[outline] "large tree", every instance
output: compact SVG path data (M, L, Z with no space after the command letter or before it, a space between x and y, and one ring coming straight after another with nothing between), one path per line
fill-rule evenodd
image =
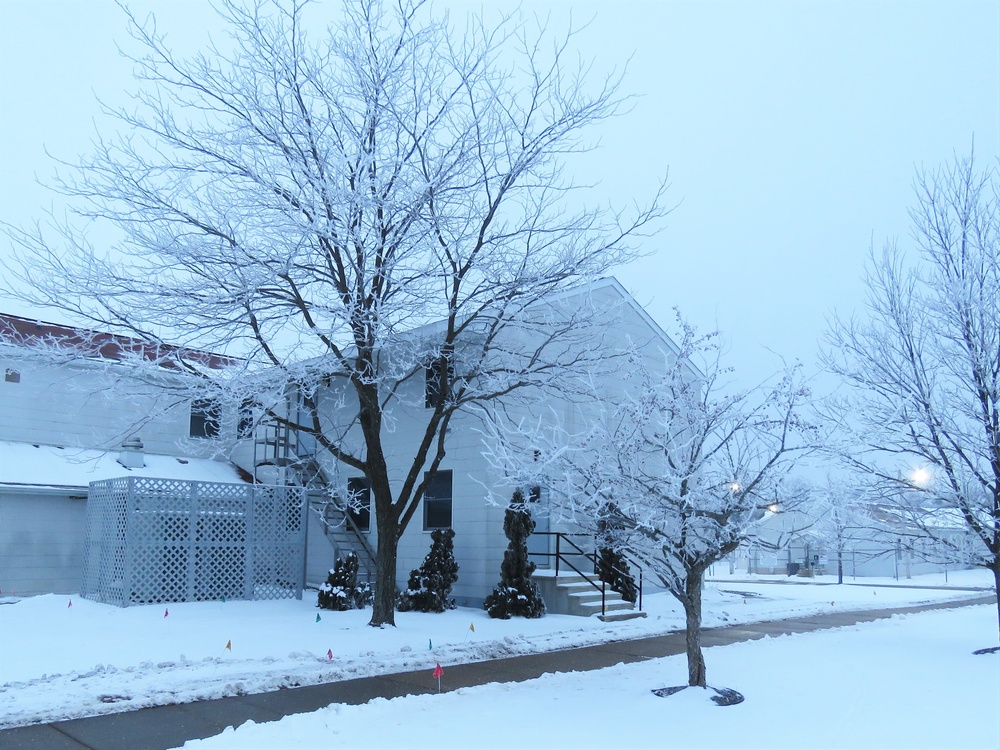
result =
M573 33L554 38L544 27L515 15L490 23L475 15L454 24L419 0L345 0L335 25L307 33L319 9L302 0L233 2L221 7L229 36L223 44L186 59L177 56L153 21L128 20L142 52L134 57L141 86L131 107L115 111L120 134L98 139L94 154L65 173L61 184L80 217L113 223L121 237L111 248L90 246L75 220L26 230L7 229L19 249L21 294L68 311L98 327L241 356L241 368L222 377L197 365L189 368L191 391L257 399L271 420L305 435L333 460L365 475L372 491L378 541L372 626L393 622L397 543L445 455L448 426L458 411L508 394L526 385L546 385L588 352L571 344L580 331L580 310L552 322L542 301L554 292L587 282L635 256L635 238L652 230L664 213L659 193L629 215L586 202L563 170L566 155L588 151L587 128L622 111L617 77L599 77L572 51ZM427 372L434 383L419 411L419 438L402 466L389 467L384 444L408 382L423 382ZM321 404L324 387L335 392L348 423L333 424ZM507 351L514 329L534 328L533 349ZM295 392L296 409L277 405L288 390Z
M1000 207L996 169L979 169L971 156L917 177L911 246L905 249L890 241L879 255L873 252L867 275L868 315L834 322L827 364L852 387L837 406L851 439L844 459L870 485L885 510L891 512L900 531L920 534L934 542L933 548L947 560L989 568L1000 590Z
M637 558L681 604L685 610L688 685L706 687L706 668L701 646L702 592L706 570L749 539L771 513L792 507L800 498L785 485L794 458L812 447L814 430L798 415L807 393L793 369L767 388L734 392L724 383L729 371L719 365L716 335L700 336L681 320L678 351L665 352L659 361L648 352L634 352L614 387L604 384L590 409L574 417L575 430L552 417L522 423L520 434L501 421L492 431L492 459L515 483L546 485L555 513L611 540ZM705 360L700 369L692 363Z

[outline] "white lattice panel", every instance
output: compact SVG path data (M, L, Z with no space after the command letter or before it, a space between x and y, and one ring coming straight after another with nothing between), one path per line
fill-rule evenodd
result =
M306 498L303 488L196 482L131 477L91 483L88 501L86 550L82 596L118 606L146 603L238 599L301 598L304 572Z

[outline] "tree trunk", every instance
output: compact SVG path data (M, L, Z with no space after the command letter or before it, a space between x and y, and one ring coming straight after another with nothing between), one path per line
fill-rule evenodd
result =
M706 668L701 646L702 598L702 586L704 570L688 571L685 584L685 594L684 605L686 620L686 648L688 667L688 685L706 687Z
M1000 640L1000 557L994 557L992 568L992 570L994 577L994 589L997 600L998 636L998 640Z
M837 552L838 566L838 584L843 584L843 550L839 547Z
M397 549L398 529L396 523L384 516L389 514L379 514L376 520L378 535L378 542L376 552L376 575L372 617L369 626L395 625L394 619L396 590Z

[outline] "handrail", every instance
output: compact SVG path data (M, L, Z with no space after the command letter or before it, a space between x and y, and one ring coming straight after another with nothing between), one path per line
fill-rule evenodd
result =
M569 537L583 537L592 538L591 534L581 533L549 532L533 532L533 535L552 537L556 538L556 552L528 552L529 556L543 556L549 558L555 557L555 574L558 578L560 563L563 563L579 575L596 590L601 591L602 601L602 613L606 612L606 594L607 584L602 578L600 587L590 577L591 573L582 573L566 556L582 556L593 564L595 573L599 566L596 553L587 553ZM639 570L638 591L638 610L642 612L643 582L643 568L633 557L624 555ZM560 550L563 540L577 551L565 553ZM626 571L612 565L612 570L623 576L628 575Z

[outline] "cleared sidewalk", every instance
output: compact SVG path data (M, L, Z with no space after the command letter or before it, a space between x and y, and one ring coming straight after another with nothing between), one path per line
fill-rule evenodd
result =
M437 692L437 683L427 669L421 671L392 674L236 697L166 706L10 729L0 731L0 750L162 750L181 746L187 740L209 737L249 720L257 722L273 721L288 715L316 710L332 703L361 704L377 697L389 698ZM684 653L684 632L674 632L667 635L481 662L446 666L445 688L449 690L495 682L517 682L532 679L546 673L594 670L622 663L631 663ZM868 622L900 614L995 603L994 595L959 601L897 608L827 614L706 629L701 640L706 647L726 645L771 636L810 632Z

